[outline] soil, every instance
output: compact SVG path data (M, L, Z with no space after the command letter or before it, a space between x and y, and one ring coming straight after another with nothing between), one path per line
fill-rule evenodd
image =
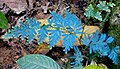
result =
M17 60L17 58L19 57L19 52L18 49L16 49L16 47L8 47L8 46L2 46L2 47L0 47L0 69L17 69L17 68L15 68L17 65L16 65L16 60ZM13 68L14 67L14 68Z

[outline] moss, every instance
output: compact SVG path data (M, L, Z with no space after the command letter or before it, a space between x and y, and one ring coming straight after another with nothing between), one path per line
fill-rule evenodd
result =
M115 45L119 45L120 47L120 25L110 25L108 29L108 35L114 37L115 39L112 45L115 46Z
M120 69L120 57L118 57L119 59L118 60L118 64L116 65L109 65L111 66L107 68L110 69Z

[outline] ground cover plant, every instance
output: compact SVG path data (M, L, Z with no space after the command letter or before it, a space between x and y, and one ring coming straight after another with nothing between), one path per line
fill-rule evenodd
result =
M90 19L94 19L90 21L92 22L96 22L100 24L96 27L100 29L95 29L95 26L93 26L93 30L89 30L92 29L91 26L89 27L90 24L86 25L88 23L81 22L84 20L82 20L74 13L73 12L69 6L72 4L70 2L74 3L74 1L60 1L58 6L62 9L56 10L49 10L49 18L47 15L47 10L44 15L48 18L44 19L46 20L42 19L40 21L34 17L28 15L32 14L26 14L24 19L22 20L18 20L16 24L9 27L10 25L7 21L4 14L1 12L0 16L5 18L0 18L1 21L0 26L2 29L2 33L4 32L1 37L3 45L7 45L9 47L14 46L12 47L16 47L17 53L21 56L15 56L16 59L14 63L17 63L17 68L24 69L75 69L108 69L111 67L117 66L119 63L119 54L120 50L119 41L116 37L119 37L115 35L114 36L119 29L119 25L117 28L116 26L112 26L112 24L106 29L110 30L107 32L103 31L105 30L106 23L110 20L107 20L113 15L110 15L111 9L118 5L115 1L115 4L111 2L103 1L99 1L95 0L96 5L91 2L87 4L90 4L85 8L84 13L81 13L86 17L87 21L84 22L89 22ZM46 2L47 9L42 10L44 11L52 8L49 8L49 4L51 5L51 4ZM10 69L9 65L6 69ZM0 66L0 68L6 68L1 66ZM60 43L60 46L56 45ZM23 11L20 11L18 14ZM19 50L21 51L19 53L18 49ZM114 31L114 27L116 31ZM59 6L63 5L62 7ZM66 7L63 9L61 8ZM113 32L115 33L110 33ZM22 55L19 54L21 53ZM113 65L113 66L109 66L112 65Z
M58 40L60 40L60 37L63 36L63 45L65 53L67 54L68 51L70 51L70 49L74 49L74 55L69 58L73 58L74 60L75 61L71 62L71 68L73 68L73 69L79 66L82 68L82 62L86 56L79 50L78 46L73 46L77 38L79 38L79 41L84 45L86 50L88 47L89 51L88 54L93 55L91 54L96 54L97 57L103 57L107 56L112 60L114 64L117 64L118 58L119 46L113 47L115 48L111 48L110 49L109 44L113 42L114 38L110 36L108 36L104 33L100 33L98 30L91 35L90 34L86 34L83 32L82 31L82 25L81 23L75 15L71 13L67 10L65 10L65 16L61 16L61 15L53 11L51 12L52 18L49 18L48 21L49 24L47 25L42 25L36 20L32 18L27 18L25 22L21 22L19 26L12 27L14 28L10 30L4 35L2 37L7 39L14 38L19 38L23 40L24 40L26 37L29 44L33 39L37 39L38 44L42 43L44 42L46 37L50 38L49 39L49 43L48 41L49 47L51 50L53 46L54 47ZM28 61L32 59L32 55L31 54L31 58L27 57L20 61L21 60L18 60L18 64L19 64L21 69L25 69L29 67L31 67L28 69L32 69L34 66L37 69L41 68L42 66L37 66L34 64L38 64L36 60L35 62L34 60L29 64L28 65ZM76 35L78 34L80 35L85 34L84 38L80 38ZM43 57L36 57L37 60L44 60L46 59L38 59ZM60 67L55 68L57 67L54 65L53 65L55 69L60 69ZM47 65L43 67L46 67L51 68L47 66ZM22 64L26 62L27 62L27 64ZM31 65L32 63L36 66ZM46 65L47 63L48 63L46 60ZM93 58L92 58L93 60L95 59ZM56 63L51 63L54 64ZM23 66L26 65L28 66ZM91 61L90 59L89 61ZM44 65L43 63L42 65Z

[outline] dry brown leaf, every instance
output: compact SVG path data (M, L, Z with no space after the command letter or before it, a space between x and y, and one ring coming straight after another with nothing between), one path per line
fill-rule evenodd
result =
M83 33L84 31L86 35L87 34L93 34L91 33L96 32L96 30L100 30L101 29L97 26L89 26L85 25Z
M32 51L33 54L37 54L39 53L42 54L46 54L49 50L49 46L48 48L49 45L45 43L38 45L37 48Z
M48 23L47 19L38 19L37 22L38 20L41 24L42 26L43 24L47 25Z
M18 14L22 12L23 11L25 11L27 7L27 3L26 0L3 0L6 5L13 10Z

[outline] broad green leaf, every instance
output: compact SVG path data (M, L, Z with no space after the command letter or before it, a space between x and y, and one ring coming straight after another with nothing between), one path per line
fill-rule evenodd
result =
M0 13L0 28L3 28L7 29L8 27L8 21L4 14L1 12Z
M26 56L25 56L17 60L17 64L19 65L20 69L60 69L60 66L52 59L44 55L35 54L31 54Z
M94 65L89 65L83 68L84 69L105 69L105 67L104 66Z
M87 9L84 10L86 10L84 14L85 16L89 18L93 16L94 16L94 10L93 12L94 9L92 5L93 4L90 4Z
M96 12L94 16L95 18L101 21L102 21L102 17L100 12Z

